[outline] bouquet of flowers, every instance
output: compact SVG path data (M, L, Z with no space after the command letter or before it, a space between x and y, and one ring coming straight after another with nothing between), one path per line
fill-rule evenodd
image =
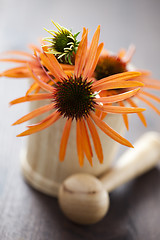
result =
M160 115L160 111L150 100L160 103L160 97L146 91L150 89L160 90L160 82L152 77L148 71L141 70L135 71L130 64L135 49L133 45L126 52L123 48L115 55L106 50L103 43L99 44L100 26L97 27L90 44L88 44L88 35L89 31L84 27L82 33L81 40L78 41L79 32L75 34L66 28L61 26L57 23L53 22L57 30L46 30L51 36L41 40L41 47L30 45L32 52L31 54L26 52L18 51L12 51L5 53L19 57L1 58L0 61L14 62L19 66L3 71L0 75L1 77L18 78L31 78L33 81L25 95L10 102L10 105L31 101L49 100L49 103L34 110L16 121L13 125L21 124L44 113L49 112L48 116L43 119L38 123L27 126L28 129L16 136L20 137L36 133L44 129L49 127L61 118L66 120L62 134L59 151L59 160L64 161L66 150L71 128L73 121L76 121L76 137L77 153L80 166L83 166L85 155L92 167L93 164L92 159L93 153L91 143L92 140L95 151L100 163L103 163L103 151L100 138L97 131L97 127L112 139L121 144L129 147L133 147L131 143L114 130L105 121L106 114L122 114L126 128L129 129L128 113L136 113L144 125L148 125L142 112L146 109L138 107L136 99L142 101Z

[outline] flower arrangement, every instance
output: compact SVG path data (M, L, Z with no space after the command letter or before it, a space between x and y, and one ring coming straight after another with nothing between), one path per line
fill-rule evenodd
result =
M58 31L46 30L52 36L43 39L41 42L41 48L30 44L32 54L20 51L11 51L7 53L23 57L21 58L6 58L0 59L0 61L5 61L19 63L20 66L3 71L0 76L15 78L31 78L33 82L27 91L25 96L16 99L10 102L11 105L26 102L45 100L49 100L49 103L31 112L17 120L13 125L20 124L49 111L49 115L36 124L27 126L27 130L16 136L20 137L36 133L52 125L61 118L65 118L66 122L62 134L59 153L59 161L64 160L72 122L76 121L76 131L77 153L80 166L83 166L85 155L92 167L93 163L92 161L93 153L90 139L92 139L96 154L100 163L103 163L103 151L98 133L96 127L100 128L104 133L117 142L128 147L133 147L131 143L119 134L107 124L105 122L105 117L108 113L117 114L122 114L126 128L129 129L128 114L132 113L136 113L144 125L147 125L146 120L143 114L144 108L138 107L135 101L136 98L144 102L160 115L160 111L157 108L149 99L155 100L160 104L160 98L155 95L148 92L144 89L151 89L160 90L160 82L152 78L148 72L143 70L133 71L128 67L135 49L132 45L127 52L123 49L116 55L110 54L107 50L103 50L104 43L99 43L100 25L94 33L90 46L88 43L88 29L84 28L79 42L77 39L79 32L75 34L58 24L53 22Z

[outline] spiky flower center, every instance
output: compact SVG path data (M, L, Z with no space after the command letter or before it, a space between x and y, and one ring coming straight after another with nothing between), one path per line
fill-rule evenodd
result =
M101 79L102 78L110 76L115 74L122 73L128 70L126 68L126 63L122 61L119 57L115 56L107 56L109 55L105 56L100 57L100 58L95 70L95 76L97 80Z
M92 83L82 79L81 77L77 79L73 77L70 77L67 81L65 78L62 82L58 82L55 86L56 89L54 95L53 94L54 101L56 104L55 108L65 117L74 119L75 118L76 120L88 116L90 111L94 111L94 105L96 104L94 100L95 98L94 94L93 93L91 85Z
M70 47L69 46L69 45L72 46L74 45L74 39L69 31L62 30L61 33L54 35L56 36L52 39L54 48L57 52L62 53L60 52L64 52L65 49Z

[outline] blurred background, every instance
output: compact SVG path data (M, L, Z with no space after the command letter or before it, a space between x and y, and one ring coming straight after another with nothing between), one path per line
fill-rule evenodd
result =
M52 20L70 29L75 33L82 30L83 25L91 30L89 35L91 40L91 38L98 25L101 25L101 32L100 41L104 41L105 48L113 52L117 53L120 48L128 48L130 44L136 45L136 51L134 56L132 62L137 68L151 71L154 78L160 79L160 69L159 65L160 61L160 0L102 0L96 1L88 0L82 0L78 1L74 0L61 1L49 0L0 0L0 56L3 51L14 50L18 50L29 51L28 43L39 44L39 38L47 37L49 34L42 28L55 29L51 21ZM12 183L12 179L18 175L19 169L19 158L20 150L23 146L25 139L16 138L16 135L26 128L24 126L12 127L10 125L21 116L27 113L28 104L24 104L10 108L8 103L15 98L23 96L27 88L27 80L1 78L0 81L0 198L1 196L0 207L6 197L7 191L16 185ZM126 136L127 139L133 143L142 133L148 130L153 130L160 131L159 116L148 108L144 115L147 117L148 128L146 130L136 115L131 117L130 122L130 129ZM14 65L0 62L0 71ZM22 200L19 194L19 209L21 209ZM21 181L17 179L20 190L23 185ZM15 219L10 226L14 228L14 224L16 225ZM8 217L15 217L8 212ZM6 206L5 212L9 211ZM12 239L8 237L3 239ZM9 172L10 165L12 168ZM142 108L145 105L141 104Z
M133 1L129 0L114 0L110 1L106 0L101 1L87 1L83 0L79 1L70 0L66 1L60 0L62 1L48 0L44 1L38 0L0 0L0 44L1 50L16 49L27 49L28 43L36 43L39 37L43 37L48 34L42 28L54 28L50 20L52 20L67 27L75 32L82 30L83 25L91 30L90 36L95 30L100 23L101 27L101 40L105 42L105 47L116 53L122 47L127 48L132 43L136 45L137 50L134 61L139 67L148 68L152 71L153 69L155 75L158 76L158 69L156 70L155 65L157 65L154 60L158 60L160 47L159 45L160 35L159 25L160 15L159 17L160 4L159 0L137 0Z
M159 39L160 41L160 31L159 26L160 18L159 14L160 8L160 0L134 0L114 0L110 1L106 0L92 1L83 0L79 1L70 0L66 1L44 0L46 1L36 0L0 0L0 50L18 49L27 50L27 45L30 43L37 43L40 37L48 36L48 33L43 30L43 28L53 29L54 27L50 20L52 20L76 32L82 30L83 26L87 27L91 30L90 35L91 36L99 24L101 25L101 38L100 40L105 42L105 48L109 49L114 52L117 52L122 47L127 48L132 43L136 45L137 51L133 60L134 63L139 67L149 69L154 72L155 77L159 77L159 69L157 68L160 58L159 54L160 50Z

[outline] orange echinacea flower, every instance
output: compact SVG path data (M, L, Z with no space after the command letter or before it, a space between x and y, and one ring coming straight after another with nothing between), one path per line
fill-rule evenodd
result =
M130 64L131 59L135 50L135 46L130 46L129 50L126 52L124 49L119 51L120 52L116 55L109 54L105 49L102 53L100 57L94 73L94 77L98 80L105 77L111 76L114 74L122 73L124 72L128 72L132 69L133 71L133 67ZM136 98L143 102L149 106L156 112L160 115L160 111L155 105L154 106L150 100L150 99L160 103L160 98L157 96L146 91L145 88L149 89L160 90L160 81L151 78L150 74L146 71L140 70L137 71L141 72L141 76L139 76L133 79L135 82L135 80L143 83L144 87L139 90L134 96L129 98L124 101L120 101L117 103L121 106L125 106L125 102L126 103L133 107L137 107L137 104L135 100ZM103 96L108 96L113 95L119 93L123 93L127 90L128 92L128 89L115 89L117 90L107 91L103 92ZM145 126L147 126L146 120L142 112L136 113L144 125ZM128 117L127 114L123 114L123 119L127 129L129 129ZM101 114L101 118L102 118L107 114Z
M101 144L95 125L96 125L106 134L114 140L128 147L132 147L131 143L116 132L111 128L94 113L96 109L103 112L112 113L133 113L142 111L145 109L140 108L113 106L111 104L125 99L132 96L138 92L140 88L135 88L143 86L143 84L136 81L129 80L140 75L140 72L127 72L120 74L114 75L108 78L104 78L96 82L92 82L92 76L98 61L101 51L103 47L103 43L98 45L100 31L100 27L99 25L92 39L90 47L87 52L87 43L88 31L84 28L81 41L79 45L75 58L75 66L73 75L67 75L64 71L54 55L49 55L52 61L52 66L50 63L40 52L39 56L45 64L44 64L57 81L51 85L43 81L38 74L34 71L28 62L28 68L32 77L39 86L48 93L41 93L29 95L14 100L10 103L11 105L24 102L46 99L50 99L51 103L35 110L16 121L13 125L22 123L50 110L54 110L51 114L41 121L36 124L28 126L28 129L22 133L18 135L19 137L29 135L35 133L44 129L55 123L60 117L66 118L66 123L62 135L60 146L59 158L62 162L65 157L66 148L70 132L72 121L76 120L76 127L77 149L80 167L83 165L84 153L92 166L92 150L88 130L89 129L97 156L101 164L103 161L103 154ZM117 94L110 97L99 97L99 92L105 89L112 89L123 88L133 87L134 89L121 94Z

